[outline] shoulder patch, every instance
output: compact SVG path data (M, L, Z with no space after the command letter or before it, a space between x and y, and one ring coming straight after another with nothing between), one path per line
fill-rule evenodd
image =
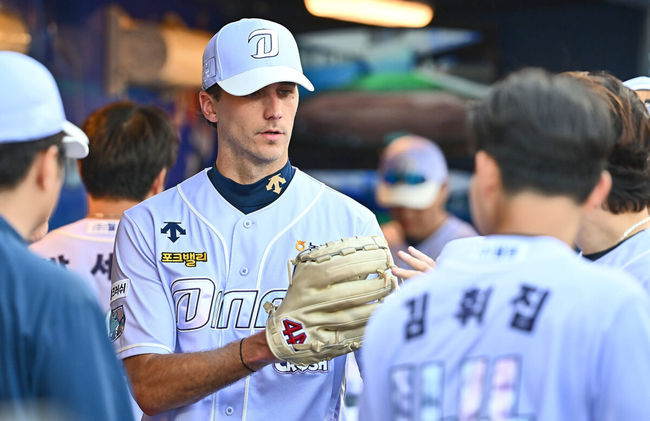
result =
M111 292L110 303L120 298L125 298L128 293L130 281L128 278L126 278L113 283L111 288Z
M125 316L123 306L119 306L112 310L110 315L109 324L109 339L113 342L119 338L122 334L124 330L125 324Z

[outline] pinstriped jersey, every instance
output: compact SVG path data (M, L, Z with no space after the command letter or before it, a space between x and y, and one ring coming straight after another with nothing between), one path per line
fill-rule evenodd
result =
M362 351L365 381L360 410L361 420L412 420L607 421L648 419L650 408L650 300L636 282L622 271L593 264L575 255L568 246L551 237L491 236L454 240L445 247L434 270L408 282L401 291L373 314L367 328Z
M354 235L381 235L375 216L368 209L296 169L295 175L282 194L269 205L252 213L244 214L223 198L209 180L205 171L125 212L118 229L112 274L111 331L118 356L122 358L145 353L161 354L200 351L218 348L263 329L266 322L265 302L280 303L288 286L287 262L307 247ZM271 365L193 404L147 419L174 420L256 420L280 418L284 420L338 420L345 363L345 356L330 361L306 366L298 366L286 363Z

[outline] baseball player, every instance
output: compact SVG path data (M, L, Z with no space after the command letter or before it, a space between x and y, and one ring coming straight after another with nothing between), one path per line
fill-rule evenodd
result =
M470 198L473 219L484 236L451 241L442 251L435 269L406 283L400 294L376 310L368 324L362 350L365 379L359 418L376 421L402 419L439 420L638 420L648 418L650 381L650 299L627 273L586 262L571 249L582 215L598 206L607 196L611 181L606 169L607 157L616 137L606 100L575 79L529 70L512 75L494 88L472 112L471 125L477 146Z
M379 181L376 191L376 202L390 211L393 221L381 226L398 266L403 266L408 263L402 260L398 251L405 252L409 246L413 246L426 255L433 259L437 258L444 245L453 239L478 235L472 226L447 212L445 208L449 193L449 179L446 161L439 147L431 140L413 135L406 135L393 140L382 153L378 170Z
M88 153L88 139L79 128L66 121L56 82L48 70L36 60L18 53L2 51L0 55L2 74L0 81L0 204L0 363L0 415L3 419L22 420L29 414L39 413L39 419L108 420L120 421L132 419L123 372L107 339L102 316L91 291L78 276L55 265L30 252L25 242L48 218L58 199L63 177L63 157L82 158Z
M167 170L175 163L179 142L177 133L165 112L153 106L139 106L131 102L120 101L98 109L89 116L82 127L89 138L89 155L79 162L80 174L87 192L89 212L85 218L52 231L41 240L31 245L31 250L80 274L93 290L104 313L107 317L110 312L110 273L115 235L119 219L124 211L141 201L163 191Z
M612 115L618 130L618 139L608 159L608 170L612 176L612 188L607 199L602 206L586 215L583 219L575 242L585 258L599 263L622 268L638 280L646 290L650 292L650 221L646 208L650 205L650 122L647 111L635 93L623 85L621 81L608 73L581 73L573 72L571 76L583 81L597 84L608 89Z
M312 84L303 74L296 42L288 29L274 22L260 19L244 19L227 24L208 42L203 55L202 91L199 98L203 116L218 129L218 155L214 166L124 212L118 229L112 269L111 318L111 337L131 379L137 401L146 414L145 419L186 420L225 419L258 420L280 417L284 420L338 420L344 383L345 356L305 366L280 362L269 349L264 330L267 317L263 303L279 304L288 289L287 261L313 245L356 235L382 235L374 214L351 199L331 189L292 166L288 159L288 148L298 103L298 85L313 91ZM287 325L285 339L299 344L302 332L299 326Z

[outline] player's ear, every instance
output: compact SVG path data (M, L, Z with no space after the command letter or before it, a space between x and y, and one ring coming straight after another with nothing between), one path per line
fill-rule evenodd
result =
M167 172L167 168L163 168L156 177L153 182L150 190L147 197L150 197L159 193L163 191L164 189Z
M59 161L59 153L58 146L52 145L38 154L33 164L33 170L35 171L36 179L39 188L43 191L57 190L61 188L63 167Z
M601 206L606 200L608 196L611 189L612 183L611 175L607 170L602 171L598 182L589 195L584 203L582 208L584 212L589 212Z
M499 167L495 159L486 152L479 149L475 155L475 173L474 175L479 194L484 197L491 195L501 190L501 175Z
M199 93L199 99L201 110L205 118L209 121L214 123L218 123L218 108L216 105L216 100L209 94L205 91L201 90Z

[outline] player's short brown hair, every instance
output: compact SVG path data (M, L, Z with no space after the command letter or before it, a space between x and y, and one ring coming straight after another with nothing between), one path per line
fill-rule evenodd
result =
M595 72L572 72L568 75L582 80L587 79L608 90L612 94L607 98L610 102L610 109L617 133L617 140L609 157L607 169L612 174L612 188L604 205L606 209L615 214L630 212L639 212L650 206L650 119L647 109L634 91L626 87L618 78L604 71Z
M599 180L601 173L606 167L608 157L616 137L607 101L600 95L573 78L551 74L540 69L525 69L511 75L503 81L494 85L487 97L470 111L470 125L473 138L477 148L486 152L495 159L500 169L504 190L511 195L528 190L551 196L561 195L570 197L578 203L583 203Z
M141 201L146 197L156 177L162 169L171 167L176 161L179 143L178 135L167 114L162 110L154 106L140 106L128 101L120 101L101 108L92 113L82 126L89 138L89 155L80 162L81 177L88 192L92 197L126 199Z

